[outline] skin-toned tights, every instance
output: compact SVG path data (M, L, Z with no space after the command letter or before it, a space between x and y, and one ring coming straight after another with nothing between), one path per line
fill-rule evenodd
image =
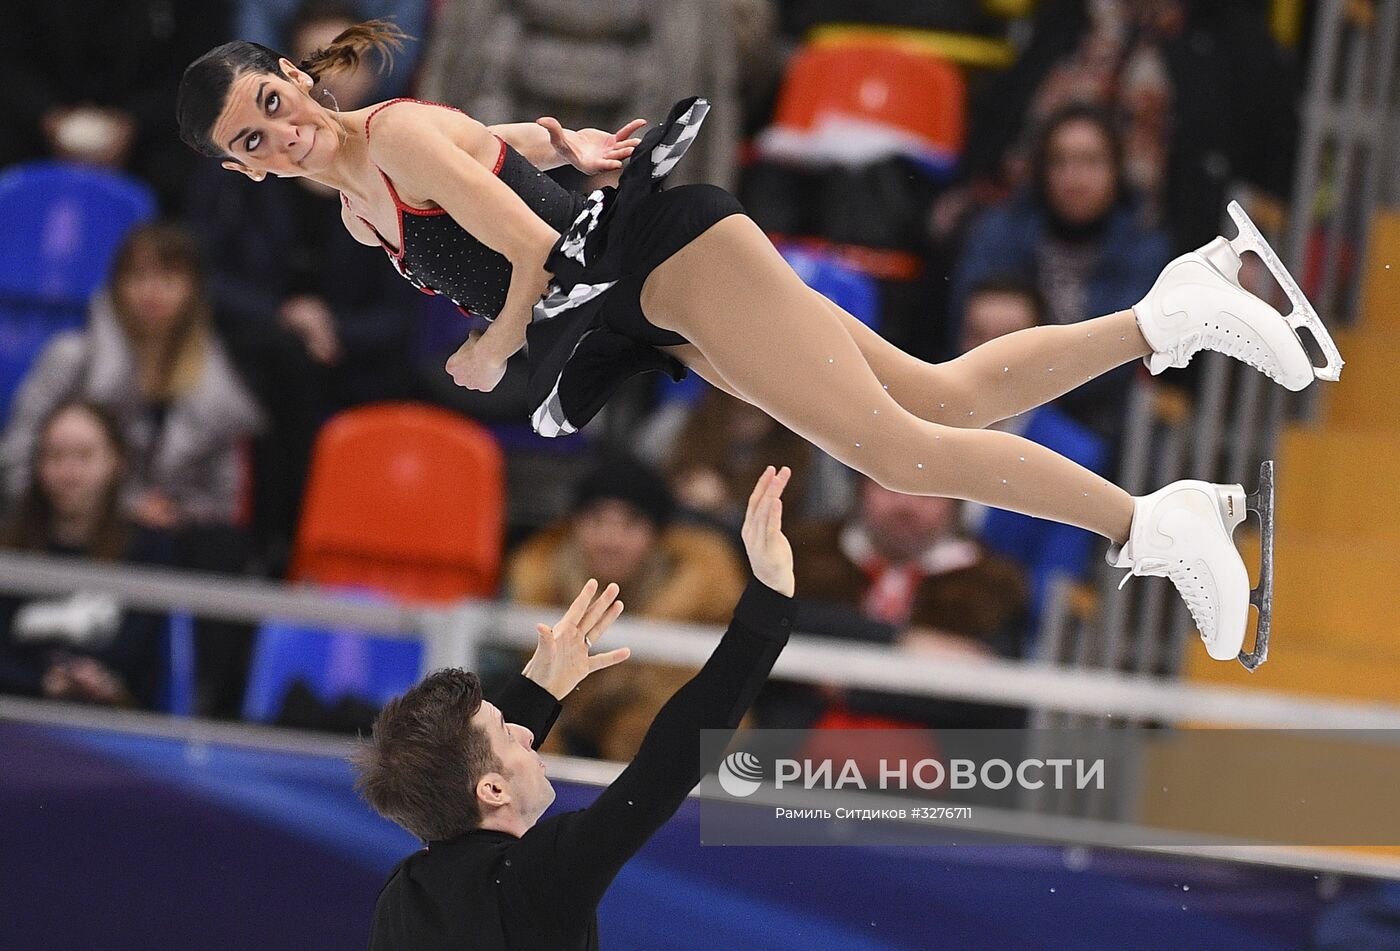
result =
M1086 528L1119 543L1127 539L1133 512L1132 496L1093 472L1027 439L982 427L1034 408L1117 366L1151 352L1129 310L1071 325L1038 327L999 337L948 363L929 364L904 354L801 282L755 223L737 214L718 222L651 273L642 292L642 306L649 322L684 335L692 344L668 349L713 384L757 406L840 461L896 492L959 498Z

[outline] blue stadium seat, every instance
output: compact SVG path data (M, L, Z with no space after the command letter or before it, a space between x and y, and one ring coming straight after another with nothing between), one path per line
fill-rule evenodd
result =
M343 697L350 696L379 706L411 687L419 678L423 647L418 640L383 637L370 637L281 621L267 621L257 632L242 716L248 721L271 722L277 719L288 691L294 682L301 679L317 698L330 706ZM356 597L378 598L361 592Z
M0 174L0 214L6 225L0 237L0 296L62 304L86 301L105 279L115 251L130 227L155 215L157 202L150 188L130 176L84 166L55 162L37 162L14 167Z
M0 219L6 223L0 234L0 420L7 417L10 400L27 370L52 335L83 325L88 297L105 281L114 253L130 227L156 214L155 194L140 181L118 173L58 162L38 162L13 167L0 174Z
M195 712L196 676L194 617L189 612L172 611L168 618L167 635L167 667L165 681L156 707L174 716L193 716Z
M785 259L803 281L876 332L880 331L881 321L878 284L875 278L817 250L784 244L778 247Z
M82 328L86 318L85 306L81 304L59 305L11 300L0 293L0 424L8 419L10 403L24 377L50 339L62 331Z

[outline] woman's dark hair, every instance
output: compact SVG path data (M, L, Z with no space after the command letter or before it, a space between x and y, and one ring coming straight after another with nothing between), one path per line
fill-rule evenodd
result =
M1112 110L1098 104L1081 102L1065 105L1049 115L1040 125L1032 154L1032 183L1038 197L1043 199L1051 144L1057 132L1066 125L1075 122L1085 122L1097 127L1102 134L1110 150L1117 192L1115 199L1121 198L1124 188L1124 146L1120 120Z
M71 399L59 404L46 416L38 429L30 461L30 476L27 488L11 509L0 532L0 546L20 550L44 550L53 542L54 511L40 484L39 463L49 430L60 416L71 411L82 412L98 423L108 444L124 463L127 455L124 435L116 419L105 407L87 400ZM131 525L122 515L120 507L121 478L115 478L103 498L101 513L86 553L93 558L116 560L126 553Z
M244 41L234 41L214 48L189 65L183 74L177 98L176 115L182 141L201 154L217 158L226 158L225 150L212 140L210 132L225 103L229 88L236 79L248 72L273 74L285 77L279 64L280 54L262 45ZM381 71L392 68L393 55L408 37L392 21L378 19L357 24L342 32L330 44L307 57L298 65L316 81L333 73L354 71L371 50L379 55Z

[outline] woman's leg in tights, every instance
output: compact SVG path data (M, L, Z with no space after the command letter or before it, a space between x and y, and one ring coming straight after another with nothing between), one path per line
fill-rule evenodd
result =
M953 360L939 364L926 363L902 351L835 304L813 291L814 300L838 316L878 379L898 403L922 419L958 427L981 428L1037 407L1128 361L1144 357L1151 352L1130 310L1073 324L1034 327L996 338Z
M927 363L904 352L837 305L814 291L814 305L824 306L840 319L884 389L906 410L926 420L963 428L982 428L1044 404L1115 367L1151 353L1130 310L1068 326L1037 327L997 338L954 360L938 364ZM693 344L664 348L713 385L743 400L732 383L724 379ZM1088 343L1098 335L1098 345Z
M885 391L840 317L818 302L750 219L736 215L722 220L653 271L642 291L642 307L652 324L680 333L695 345L716 374L742 396L835 457L896 492L961 498L1083 527L1118 542L1126 540L1133 512L1132 497L1092 472L1030 441L1002 432L951 427L924 420L906 410Z
M680 361L711 385L737 399L747 402L752 402L713 367L698 348L691 344L664 346L659 348Z

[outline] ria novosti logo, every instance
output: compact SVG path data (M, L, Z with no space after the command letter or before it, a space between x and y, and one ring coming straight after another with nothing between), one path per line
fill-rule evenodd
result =
M1026 759L1014 763L997 757L983 761L961 758L944 761L935 758L880 760L875 764L862 764L854 760L776 758L772 762L772 782L776 791L795 786L806 790L881 789L964 790L984 788L998 791L1014 784L1023 789L1105 788L1106 763L1103 758ZM753 795L765 780L761 759L743 750L725 756L717 772L721 788L732 797L743 798Z
M718 770L718 779L721 786L726 793L737 798L743 798L751 795L759 789L763 775L760 761L752 754L742 751L737 751L728 755L722 762Z

